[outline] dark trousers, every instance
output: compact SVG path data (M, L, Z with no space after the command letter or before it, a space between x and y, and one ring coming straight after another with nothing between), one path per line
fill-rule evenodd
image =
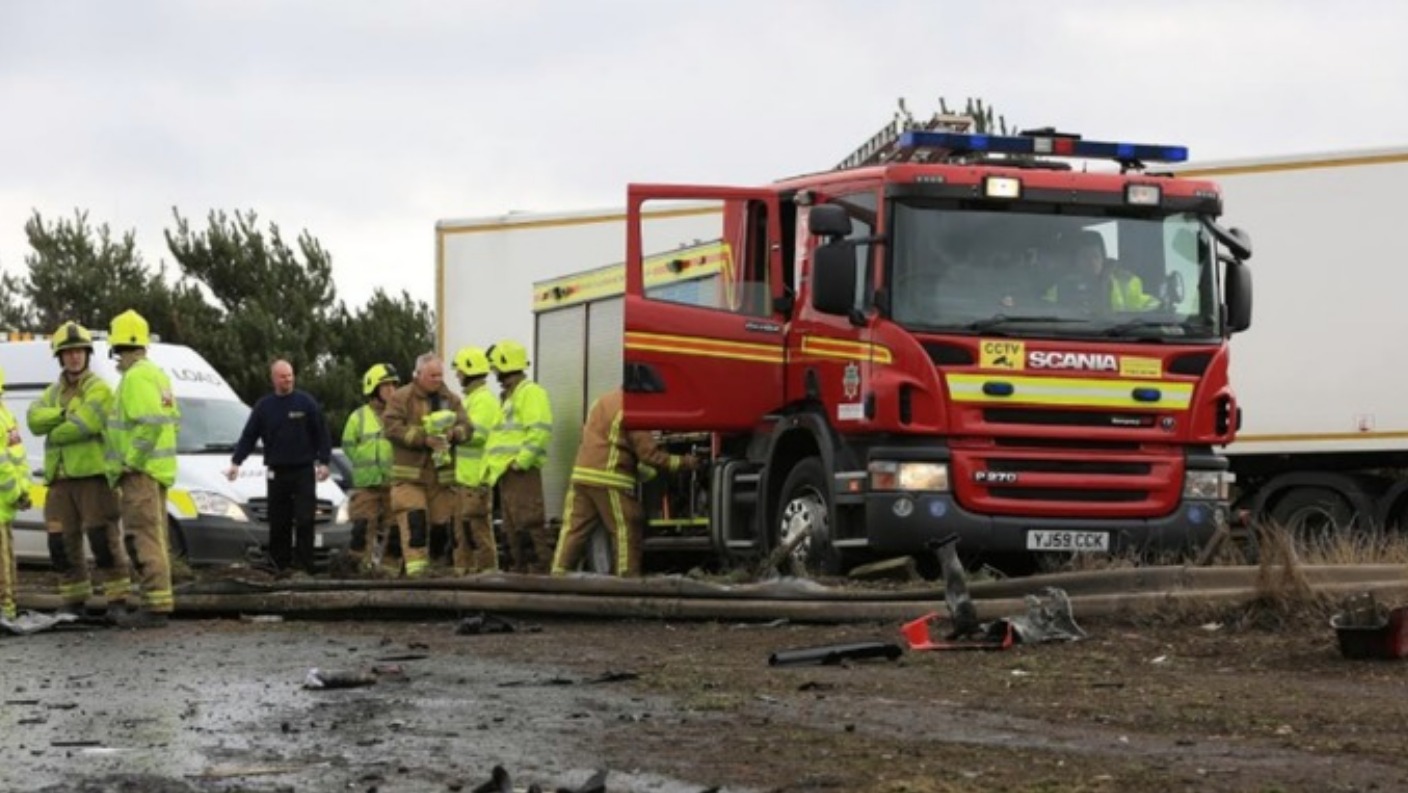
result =
M313 465L269 467L268 490L269 551L275 565L281 572L294 566L309 573L314 571L314 528L316 508L316 479Z

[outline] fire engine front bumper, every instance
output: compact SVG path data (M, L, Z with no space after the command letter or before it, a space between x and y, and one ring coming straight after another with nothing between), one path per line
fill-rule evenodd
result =
M1072 519L981 515L963 509L950 493L873 492L865 494L865 547L875 551L912 554L924 552L928 541L957 533L960 549L969 552L1001 553L1033 551L1032 532L1103 532L1107 534L1109 552L1189 551L1206 544L1219 526L1227 523L1231 511L1225 501L1184 500L1172 515L1150 519ZM1053 547L1046 550L1076 550L1076 548ZM837 546L849 545L842 539Z

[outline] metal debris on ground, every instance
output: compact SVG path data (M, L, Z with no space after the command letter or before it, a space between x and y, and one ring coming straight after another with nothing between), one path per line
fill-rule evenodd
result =
M67 613L46 614L30 611L25 611L12 620L0 617L0 629L13 635L23 636L52 629L66 623L75 623L80 621L79 615Z
M502 765L496 765L492 770L489 779L471 789L470 793L513 793L517 790L514 786L510 775ZM604 769L595 771L583 784L576 787L556 787L554 793L607 793L605 782L609 772ZM529 793L542 793L544 789L534 782L524 789Z
M308 689L333 689L362 687L376 684L378 680L377 675L372 670L321 670L317 668L311 668L306 676L303 688Z
M502 633L535 633L541 631L541 627L536 625L517 624L505 618L495 615L483 612L466 618L457 623L454 631L456 635L476 635Z
M832 665L851 660L860 660L882 658L893 661L902 655L902 649L898 644L877 642L861 642L857 643L817 646L778 651L771 654L768 660L769 666L782 666L812 664Z

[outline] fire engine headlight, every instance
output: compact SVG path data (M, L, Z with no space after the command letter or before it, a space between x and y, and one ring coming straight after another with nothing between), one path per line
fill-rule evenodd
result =
M1225 471L1187 471L1183 493L1184 499L1212 500L1227 501L1230 497L1231 486L1235 481L1235 474Z
M249 518L244 509L235 501L221 494L209 491L191 490L189 494L198 514L208 516L220 517L239 522L248 522Z
M886 491L931 491L944 492L950 490L948 464L924 462L872 461L869 465L870 485L871 490Z

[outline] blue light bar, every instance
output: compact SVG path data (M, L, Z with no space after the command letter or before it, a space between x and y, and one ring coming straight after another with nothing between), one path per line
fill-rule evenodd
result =
M1121 162L1185 162L1188 157L1187 147L1123 143L1088 141L1067 137L1045 138L1022 136L1001 136L912 130L901 134L898 143L898 149L934 149L957 153L984 153L1033 155L1115 160ZM1038 151L1037 140L1043 140L1044 146Z

